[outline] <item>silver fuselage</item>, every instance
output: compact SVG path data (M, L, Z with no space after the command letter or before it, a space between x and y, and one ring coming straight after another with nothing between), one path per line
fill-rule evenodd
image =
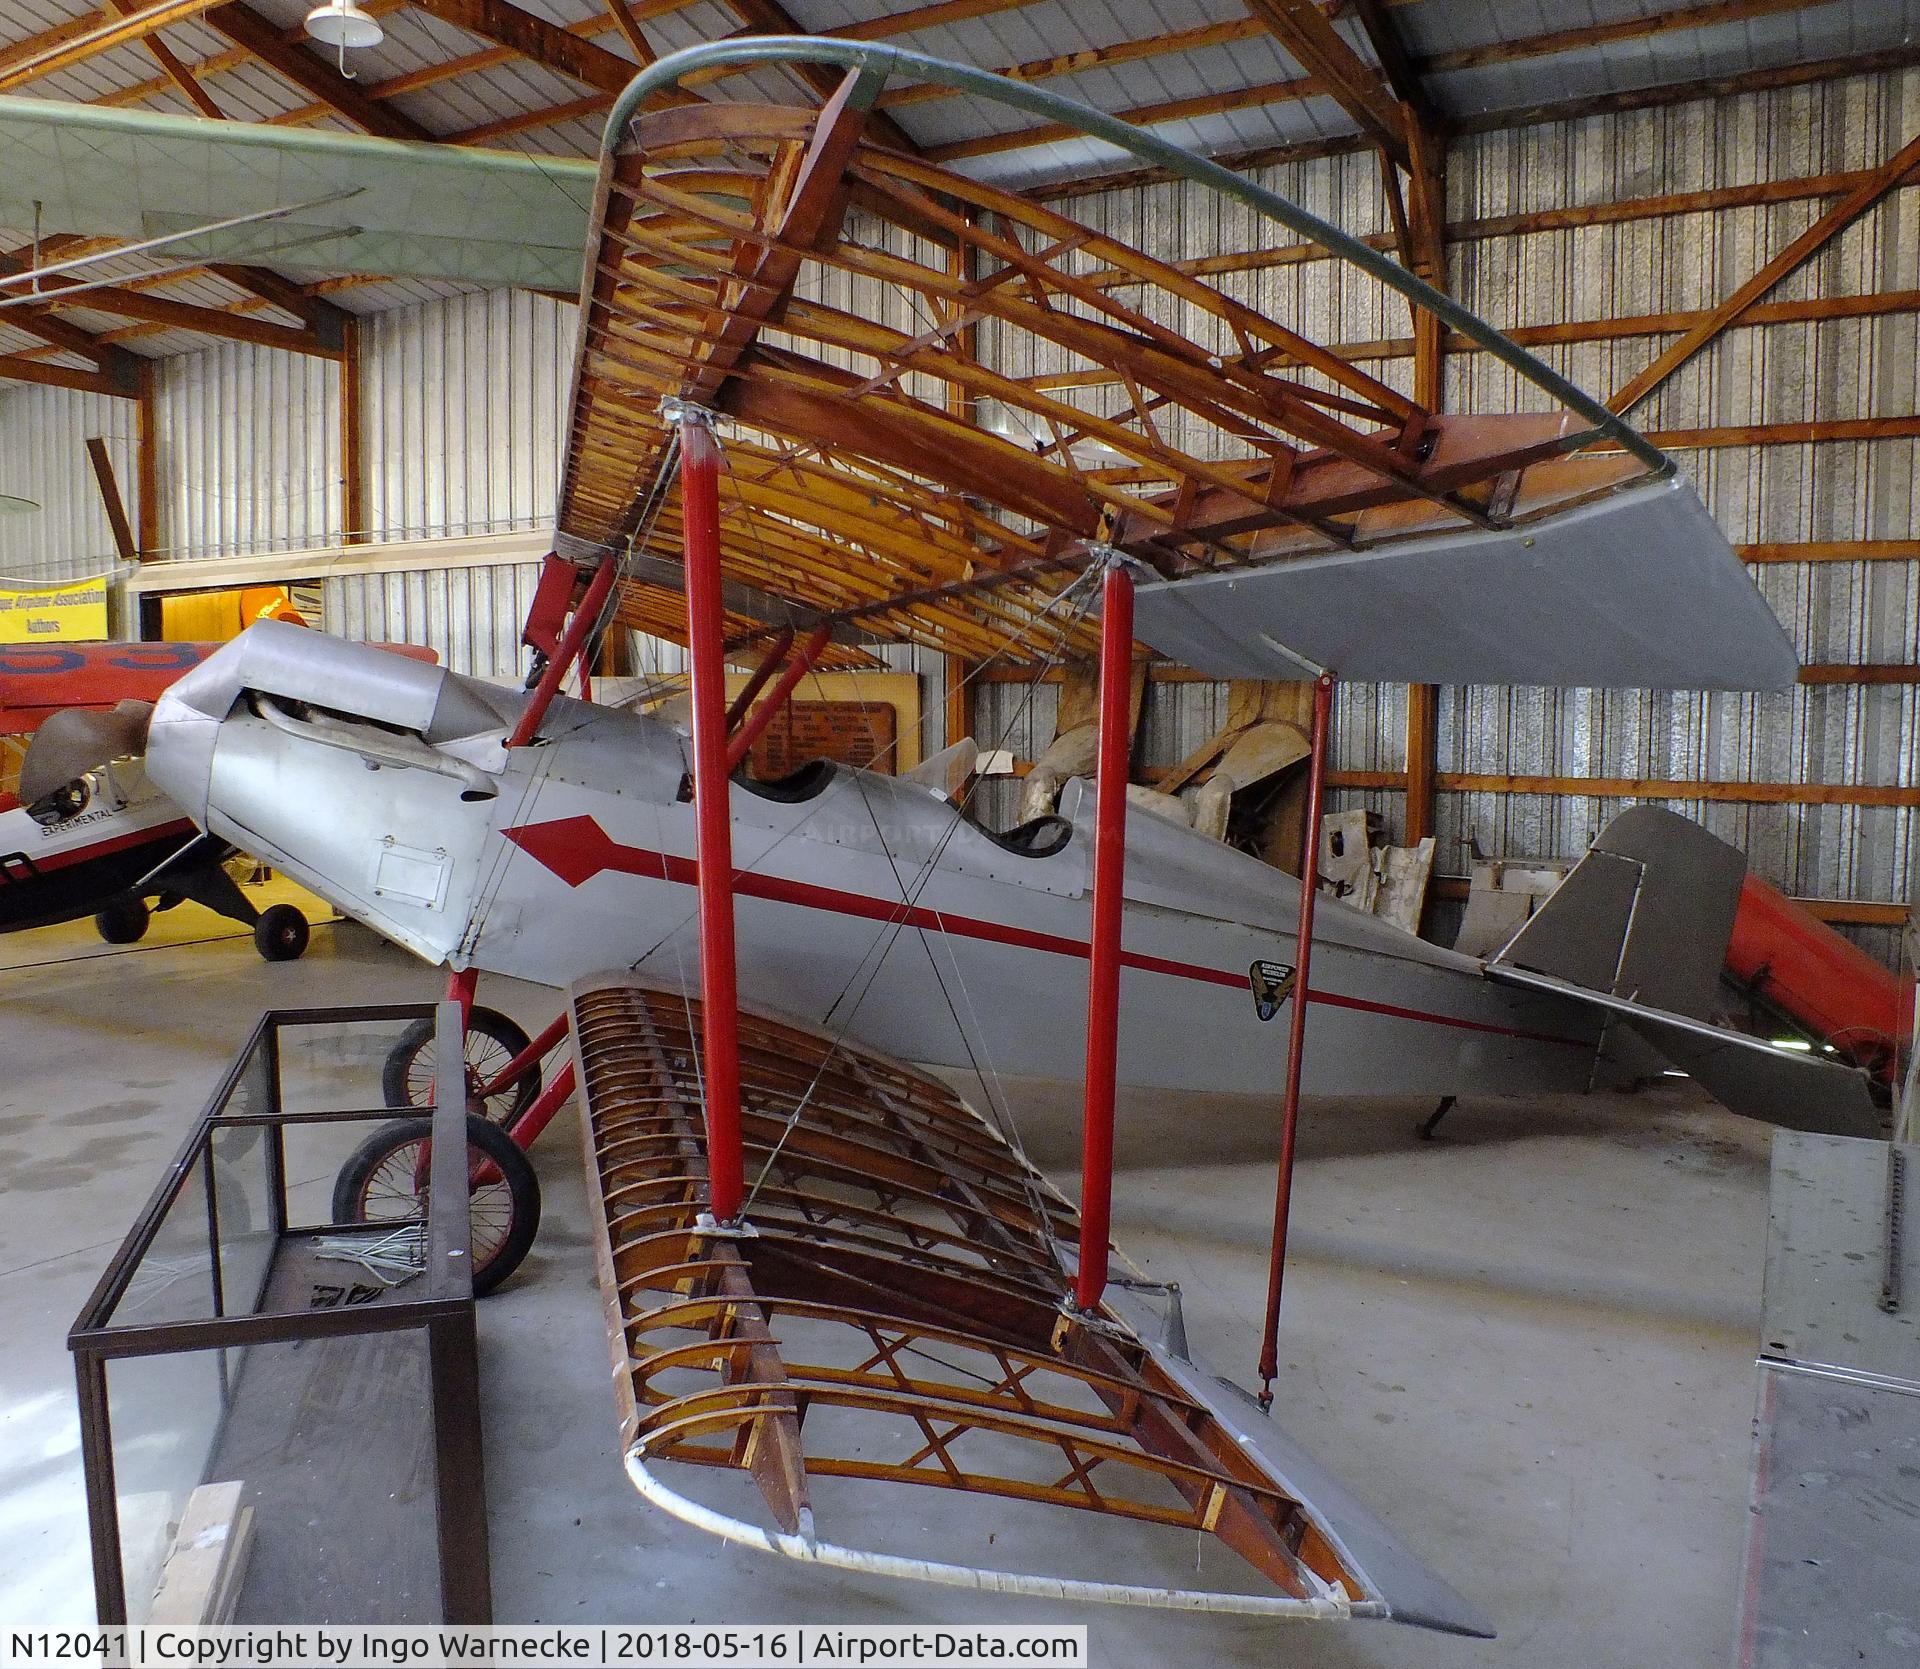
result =
M260 643L260 626L175 685L154 715L147 768L199 821L424 958L556 985L615 966L695 987L699 960L689 746L673 728L632 712L557 700L534 746L506 751L500 741L523 696L311 633ZM1060 803L1072 836L1049 856L1013 852L922 786L869 772L826 768L791 799L730 783L735 927L743 1002L794 1015L915 1060L1042 1078L1077 1079L1084 1062L1093 789L1071 782ZM1128 813L1120 1077L1131 1085L1259 1094L1277 1089L1285 1064L1285 1019L1261 1020L1248 979L1255 961L1294 963L1297 882L1258 860L1137 810ZM1587 1087L1600 1023L1577 1004L1494 985L1477 963L1326 899L1316 929L1305 1087L1316 1093L1505 1094Z

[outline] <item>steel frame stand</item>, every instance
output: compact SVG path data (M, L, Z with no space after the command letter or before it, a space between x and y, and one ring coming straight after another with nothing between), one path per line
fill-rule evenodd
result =
M1097 1310L1108 1281L1123 915L1127 788L1132 739L1131 708L1134 579L1119 558L1110 556L1103 582L1096 818L1083 1119L1082 1204L1074 1305L1084 1316Z
M1272 1384L1277 1374L1277 1340L1279 1313L1282 1299L1294 1168L1307 1010L1310 999L1310 967L1317 892L1317 858L1334 678L1323 670L1315 682L1307 804L1300 876L1300 892L1296 934L1296 967L1289 1026L1288 1059L1270 1255L1269 1279L1259 1369L1262 1385L1259 1401L1263 1409L1270 1409L1273 1399Z

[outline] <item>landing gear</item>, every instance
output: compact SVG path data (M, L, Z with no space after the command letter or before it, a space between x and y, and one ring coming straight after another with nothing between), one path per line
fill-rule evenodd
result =
M1417 1127L1418 1137L1424 1141L1432 1141L1440 1123L1456 1104L1457 1097L1452 1095L1442 1097L1435 1111Z
M477 1298L490 1292L517 1270L535 1239L541 1213L539 1184L527 1156L506 1131L471 1113L466 1119L473 1292ZM424 1219L428 1208L432 1118L395 1119L377 1130L349 1157L335 1181L332 1216L339 1223L405 1222Z
M543 1078L537 1061L512 1082L485 1093L501 1071L531 1046L528 1034L505 1014L476 1005L470 1011L464 1039L469 1110L497 1126L511 1126L538 1096ZM387 1106L431 1106L435 1100L434 1022L424 1018L407 1027L385 1062L382 1085Z
M297 960L308 946L310 934L309 924L303 914L293 905L283 903L271 906L259 916L252 929L255 946L260 956L270 962Z
M129 897L114 901L94 915L94 922L101 939L109 944L129 944L139 941L147 931L150 921L150 912L142 899Z

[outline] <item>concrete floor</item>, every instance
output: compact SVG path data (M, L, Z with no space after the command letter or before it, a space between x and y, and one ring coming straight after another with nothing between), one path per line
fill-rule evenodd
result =
M1099 1665L1215 1664L1624 1666L1717 1664L1727 1657L1743 1522L1766 1199L1767 1132L1716 1110L1683 1086L1642 1097L1458 1108L1433 1146L1412 1139L1416 1107L1353 1101L1307 1109L1276 1413L1292 1433L1500 1627L1496 1642L1454 1640L1374 1622L1336 1629L1107 1611L1075 1617L1047 1605L831 1577L733 1550L673 1525L644 1506L622 1478L573 1119L565 1115L535 1151L546 1194L542 1236L520 1275L481 1308L496 1613L505 1620L1087 1620ZM90 1621L90 1590L66 1327L225 1063L265 1005L430 996L436 976L354 926L321 927L304 962L264 966L244 939L143 948L109 959L54 961L0 970L0 1128L13 1156L0 1175L0 1620L43 1627ZM1140 1099L1123 1112L1115 1239L1150 1272L1182 1282L1194 1349L1245 1383L1253 1373L1271 1186L1269 1108ZM1036 1160L1071 1189L1078 1107L1069 1092L1034 1088L1019 1097L1020 1128ZM552 1013L548 993L495 981L488 999L535 1023ZM31 936L53 958L87 945L76 927ZM1191 1579L1190 1553L1132 1579ZM893 1535L926 1508L903 1501Z

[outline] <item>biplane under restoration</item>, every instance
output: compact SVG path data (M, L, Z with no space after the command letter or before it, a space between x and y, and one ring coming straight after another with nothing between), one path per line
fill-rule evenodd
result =
M1380 1616L1465 1631L1482 1625L1230 1388L1192 1364L1107 1267L1114 1083L1284 1091L1267 1381L1299 1089L1520 1093L1587 1086L1626 1033L1697 1074L1734 1106L1842 1122L1867 1108L1859 1076L1710 1026L1703 1012L1740 881L1740 859L1681 821L1643 807L1615 821L1551 906L1485 964L1420 942L1199 836L1125 812L1127 684L1138 638L1207 672L1316 682L1311 808L1317 811L1333 678L1781 688L1795 672L1786 636L1669 460L1625 423L1389 259L1248 181L1043 90L889 48L758 38L691 49L644 70L614 109L592 218L555 559L528 631L536 675L517 693L263 624L171 688L153 715L148 767L196 817L426 958L569 986L568 1014L479 1090L524 1083L565 1030L572 1050L556 1078L505 1115L524 1143L578 1082L606 1230L601 1261L631 1475L646 1496L702 1528L794 1557L1012 1592L1321 1618ZM1515 369L1550 409L1526 416L1442 416L1198 277L1039 206L876 143L867 118L889 76L935 81L1016 105L1203 183L1362 268ZM994 832L918 784L821 766L774 784L735 778L747 731L818 656L860 665L874 641L1044 667L1100 651L1100 767L1042 823ZM1196 1591L1062 1573L1011 1572L834 1542L809 1492L850 1483L922 1485L1214 1534L1263 1584ZM1085 1167L1076 1214L986 1120L879 1051L977 1069L992 1114L995 1073L1086 1074ZM561 696L562 681L613 619L690 642L691 731ZM840 66L846 77L820 110L666 99L688 73L747 58ZM724 1490L700 1500L665 1482L662 1461L693 1461L751 1481L772 1526ZM725 660L782 675L759 709L727 711Z

